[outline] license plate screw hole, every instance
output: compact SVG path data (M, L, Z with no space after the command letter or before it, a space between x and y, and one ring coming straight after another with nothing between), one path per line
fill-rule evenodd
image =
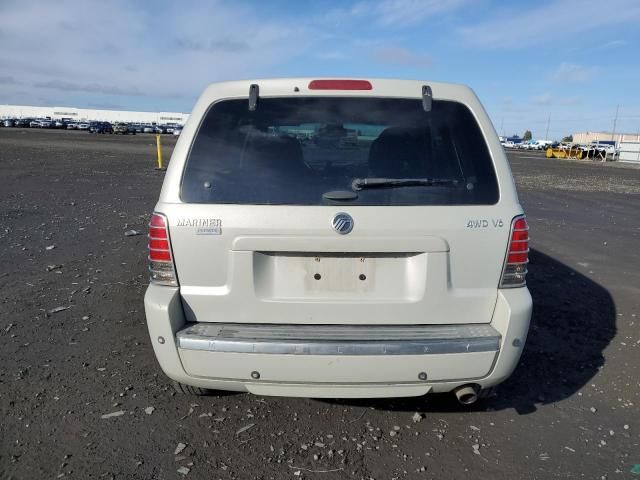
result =
M366 275L364 274L360 274L359 277L360 280L362 281L366 280Z
M318 273L317 272L314 276L315 281L316 280L320 280L321 279L321 275Z

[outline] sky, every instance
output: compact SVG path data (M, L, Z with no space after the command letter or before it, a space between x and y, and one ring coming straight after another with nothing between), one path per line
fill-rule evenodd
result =
M199 94L210 83L223 80L293 76L367 78L373 77L402 78L462 83L476 90L500 135L522 134L528 128L536 139L554 138L580 131L612 131L618 105L616 132L640 132L640 0L562 0L524 1L477 0L267 1L226 1L58 0L54 1L0 0L0 104L190 112Z

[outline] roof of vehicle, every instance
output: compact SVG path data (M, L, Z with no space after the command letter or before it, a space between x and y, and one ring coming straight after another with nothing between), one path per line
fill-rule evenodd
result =
M259 97L290 95L297 94L301 96L318 95L349 96L417 97L421 96L422 86L427 85L431 87L434 99L443 99L460 100L474 94L471 89L465 85L450 83L434 82L426 80L409 80L374 78L354 78L299 77L295 78L272 78L211 83L202 95L201 99L231 98L241 96L248 96L250 85L255 84L259 86ZM309 88L311 83L318 80L324 81L329 80L347 81L354 80L367 82L371 83L371 88L366 90L360 89L319 89Z

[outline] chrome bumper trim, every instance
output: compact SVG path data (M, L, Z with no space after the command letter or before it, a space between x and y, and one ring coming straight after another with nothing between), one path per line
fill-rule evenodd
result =
M310 355L419 355L499 351L501 336L495 329L488 325L445 325L441 326L427 325L381 326L241 324L198 323L190 325L176 334L177 344L180 349L235 353Z

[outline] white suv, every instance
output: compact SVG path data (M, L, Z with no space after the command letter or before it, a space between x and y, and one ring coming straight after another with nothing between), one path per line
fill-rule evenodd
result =
M504 152L488 116L473 92L466 86L419 81L292 78L218 83L206 88L178 139L150 225L149 250L151 281L145 296L146 317L153 347L161 367L181 392L202 393L213 390L249 391L256 394L314 397L399 397L454 390L461 403L472 403L482 391L505 380L515 368L524 347L533 302L525 285L528 257L528 229Z

